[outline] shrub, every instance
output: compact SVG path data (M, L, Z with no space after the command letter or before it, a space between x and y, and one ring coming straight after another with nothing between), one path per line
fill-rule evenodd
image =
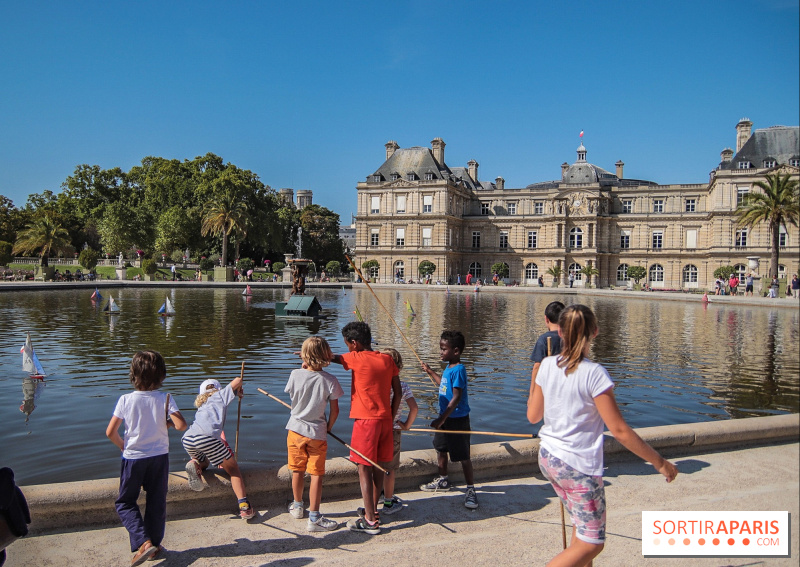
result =
M80 253L78 259L81 266L90 271L92 271L97 265L100 254L99 252L93 249L89 248L84 248Z
M715 278L721 278L727 281L737 270L732 266L721 266L712 273Z
M152 259L144 259L142 261L141 268L143 272L147 275L152 276L158 270L158 266L156 261Z
M13 256L11 252L13 247L11 243L6 241L0 241L0 265L7 266L13 260Z
M329 261L325 267L326 272L330 275L338 275L341 271L341 263L337 261Z
M418 269L420 274L424 275L428 275L434 273L436 269L436 265L432 262L428 260L424 260L419 263Z
M274 273L278 273L280 275L283 269L285 268L286 264L282 262L276 262L272 264L272 269Z
M493 274L496 273L502 278L509 278L509 269L508 265L503 262L499 262L491 265L491 271Z
M240 273L245 273L250 270L254 268L254 262L249 258L240 258L236 264L237 268L239 269Z
M630 266L627 270L627 274L630 279L633 279L636 284L637 284L645 277L647 273L645 268L641 266Z
M203 258L199 260L199 266L202 271L206 271L210 270L214 268L215 264L210 258Z

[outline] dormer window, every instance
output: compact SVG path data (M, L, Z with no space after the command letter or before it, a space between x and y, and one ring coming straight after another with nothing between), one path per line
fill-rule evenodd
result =
M406 179L409 181L413 181L417 179L417 178L416 174L412 172L413 173L409 173L406 175Z
M747 161L739 161L738 164L738 169L748 169L752 168L751 162Z
M800 167L800 159L794 158L793 158L789 160L789 164L793 167Z
M772 168L776 166L776 160L770 158L763 160L763 167L766 168Z
M381 182L381 176L380 174L376 174L371 177L372 182L377 183Z
M430 181L434 180L434 174L431 172L429 172L425 174L425 179L426 181Z
M394 174L391 174L391 180L394 181L398 180L400 176L396 173L392 173Z

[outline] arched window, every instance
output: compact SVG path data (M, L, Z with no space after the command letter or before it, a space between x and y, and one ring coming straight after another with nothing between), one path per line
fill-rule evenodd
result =
M785 264L783 265L779 264L778 269L778 276L781 280L782 279L787 277Z
M537 280L539 276L539 272L537 264L533 263L528 263L525 268L525 276L526 280Z
M575 281L582 281L582 274L579 270L583 267L577 263L571 263L568 269L568 273L573 275Z
M628 264L620 264L617 269L616 277L617 281L628 281Z
M379 266L371 266L369 269L369 277L374 280L378 278L379 276Z
M683 282L688 284L689 283L698 283L698 270L696 266L690 264L683 267Z
M398 278L404 278L404 262L402 261L396 261L394 265L395 271L395 276Z
M737 277L740 281L740 282L744 282L746 275L747 271L747 267L745 265L741 264L737 264L734 266L736 278Z
M653 264L649 269L649 278L650 282L664 282L664 270L662 266L658 264Z
M569 247L574 249L575 248L582 248L582 230L576 227L571 229L569 235Z
M481 264L477 262L474 262L470 264L469 268L469 272L472 276L476 278L480 278L482 274L481 265Z

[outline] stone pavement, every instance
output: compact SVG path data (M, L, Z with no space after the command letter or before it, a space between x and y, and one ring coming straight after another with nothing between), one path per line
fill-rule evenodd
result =
M292 519L283 507L272 509L248 524L232 515L215 514L197 518L169 519L164 545L169 550L164 559L145 564L155 567L299 566L450 565L543 565L561 549L559 504L549 484L539 475L477 484L480 508L472 512L463 507L463 491L435 494L407 490L399 495L409 504L401 512L385 518L385 528L378 537L349 531L345 526L332 533L312 534L305 531L306 521ZM682 474L670 485L648 465L636 460L609 463L606 473L608 516L606 548L594 562L595 566L796 566L798 562L798 529L800 445L796 442L720 452L699 451L694 455L673 458ZM641 510L788 510L791 514L791 558L643 558L641 554ZM8 567L69 565L128 566L130 557L127 534L121 526L41 534L20 539L9 547ZM325 501L324 491L322 511L329 517L342 522L353 517L359 500ZM236 501L230 496L232 511Z

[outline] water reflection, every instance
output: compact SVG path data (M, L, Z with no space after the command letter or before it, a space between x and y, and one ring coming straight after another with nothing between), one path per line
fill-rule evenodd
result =
M196 384L210 376L226 383L239 374L241 362L246 360L239 460L245 464L284 463L286 413L255 390L258 386L280 397L291 371L299 366L295 353L309 334L324 335L336 353L346 351L339 330L359 312L372 328L375 348L396 347L406 360L401 377L410 385L420 406L420 423L427 423L437 415L437 391L420 369L415 353L433 366L438 363L438 337L444 328L460 329L468 340L464 358L469 378L473 428L518 433L536 431L525 421L525 403L530 377L530 352L538 335L545 331L543 311L549 301L586 302L598 316L600 330L591 355L608 368L617 386L617 397L629 424L646 426L799 411L798 314L797 310L654 301L628 298L561 297L553 293L500 294L453 288L449 294L440 286L374 290L413 347L409 346L366 288L318 291L327 320L275 319L274 303L286 299L286 291L253 286L249 302L238 289L124 288L113 293L123 310L114 316L103 313L85 290L50 292L11 292L0 294L0 314L6 322L24 321L26 328L34 328L42 362L49 374L47 396L30 396L24 386L23 410L36 407L36 416L24 425L19 413L19 394L0 397L0 420L4 425L0 447L2 460L13 466L23 484L111 477L118 474L118 455L103 433L117 398L131 389L127 374L132 354L146 347L161 351L168 364L164 390L172 393L185 415L191 421ZM18 391L19 345L1 352L0 386L7 392ZM0 327L1 344L18 345L25 329L10 323ZM335 433L349 439L349 396L344 397ZM172 468L179 471L185 457L177 434L171 437ZM409 434L402 443L409 450L430 447L430 436ZM157 312L167 293L176 308L174 317L159 317ZM330 369L348 391L350 374L334 364ZM330 446L331 456L345 455L337 446ZM411 317L405 301L411 302L417 317Z
M45 388L45 381L40 379L34 379L26 376L22 381L23 400L19 408L20 411L25 414L25 423L27 424L31 414L36 408L35 401L39 398L40 394Z

